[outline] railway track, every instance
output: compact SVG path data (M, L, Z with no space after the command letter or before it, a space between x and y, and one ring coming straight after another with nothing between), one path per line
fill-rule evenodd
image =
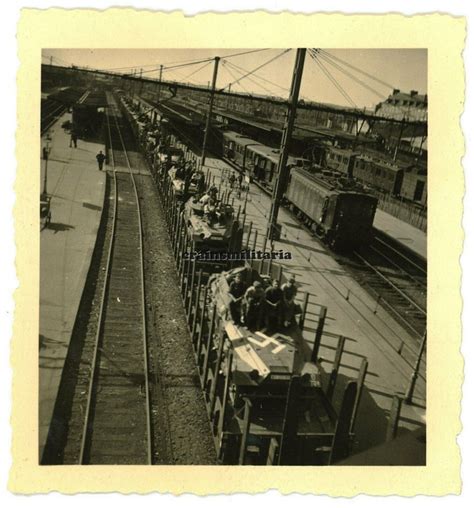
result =
M42 101L41 108L41 114L40 129L41 135L45 133L57 120L66 110L66 106L63 104L59 104L55 101L50 100L46 99L47 100Z
M381 239L376 237L373 244L361 253L354 253L353 257L358 261L358 265L352 265L353 270L364 285L369 287L376 295L380 304L387 308L411 333L416 339L421 340L426 329L426 269L419 263L413 261Z
M351 258L350 267L357 280L372 293L381 305L391 312L394 316L414 337L417 341L422 339L426 328L426 267L423 267L421 262L415 261L380 238L375 236L374 243L362 254L355 252ZM270 191L258 182L254 182L262 191L271 196ZM239 167L229 159L222 159L240 172ZM303 226L309 233L314 235L309 229Z
M113 102L113 116L107 115L107 124L113 180L114 202L112 237L106 263L106 281L99 312L99 324L96 336L88 390L79 460L80 464L151 464L153 460L153 444L151 414L143 262L143 243L139 200L125 145L116 116L118 109ZM117 159L129 170L124 172L116 171Z

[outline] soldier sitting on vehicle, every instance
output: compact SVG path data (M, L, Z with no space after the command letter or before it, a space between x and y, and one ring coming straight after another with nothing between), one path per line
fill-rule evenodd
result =
M206 202L204 206L204 212L205 218L209 225L211 225L215 224L218 220L217 207L217 203L214 199L210 197Z
M261 323L262 306L265 294L261 282L255 281L246 291L243 302L244 306L244 322L249 330L259 330Z

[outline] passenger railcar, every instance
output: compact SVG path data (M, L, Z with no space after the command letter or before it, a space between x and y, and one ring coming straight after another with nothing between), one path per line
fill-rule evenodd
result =
M251 155L247 150L247 148L253 145L258 145L259 143L252 139L233 131L228 131L223 133L223 156L241 168L245 173L247 177L251 180L253 176L254 162Z
M294 168L291 173L286 196L290 209L316 234L325 241L335 250L354 250L365 244L370 243L372 235L372 227L377 205L377 198L364 191L361 186L356 184L352 181L328 176L323 173L317 174L312 174L304 169Z
M348 176L349 177L353 177L353 171L355 162L358 154L355 151L331 146L327 149L326 154L326 165L329 169L338 171Z
M404 175L404 169L397 164L388 161L375 158L368 155L357 155L355 162L353 172L354 177L364 183L394 196L399 196L401 191Z
M280 155L280 150L265 145L245 136L232 131L223 132L223 151L224 157L233 162L243 170L250 181L254 180L269 190L273 189ZM310 162L305 159L289 155L287 164L289 167L296 166L303 166Z

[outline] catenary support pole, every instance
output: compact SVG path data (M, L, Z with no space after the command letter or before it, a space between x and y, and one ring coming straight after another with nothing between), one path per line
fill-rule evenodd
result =
M296 116L299 94L303 72L306 49L299 48L297 52L290 92L287 115L281 139L280 155L277 170L277 178L274 187L272 199L272 204L269 217L265 241L273 239L277 228L277 222L279 209L288 178L288 172L287 165L289 146L291 139Z
M211 124L213 107L215 92L219 62L220 58L215 56L214 62L215 60L214 66L212 82L210 97L209 102L209 106L206 121L202 151L201 163L201 167L204 167L205 163L206 151L209 134Z

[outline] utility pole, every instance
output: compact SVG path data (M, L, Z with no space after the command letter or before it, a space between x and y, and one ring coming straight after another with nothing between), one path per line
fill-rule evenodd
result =
M286 119L281 139L280 154L277 170L277 178L273 189L272 202L265 240L265 247L268 240L272 241L275 237L278 230L277 223L279 209L288 178L288 172L287 165L289 146L296 116L299 94L303 71L306 49L299 48L297 52L288 103L288 107Z
M44 147L43 148L43 160L45 161L44 166L44 173L43 188L41 196L47 197L47 190L48 168L48 163L49 155L51 151L51 146L50 144L52 140L52 139L49 133L46 138L46 143Z
M50 56L50 66L52 66L53 62L53 56Z
M139 94L141 97L142 93L143 85L142 74L143 70L141 67L140 72L140 85Z
M393 162L396 162L400 146L403 133L405 126L405 116L404 116L401 123L400 130L396 146L394 151L393 158Z
M162 79L163 65L160 65L159 83L158 88L157 99L158 104L160 100L161 90L161 83Z
M407 404L413 404L413 398L416 382L419 375L419 371L422 358L426 346L427 338L427 334L426 329L419 347L419 349L415 365L414 364L413 370L408 388L404 399Z
M220 57L215 57L215 59L212 82L212 86L210 96L209 105L206 122L202 151L201 164L201 168L205 165L206 150L211 123L213 106L216 84L218 68Z

